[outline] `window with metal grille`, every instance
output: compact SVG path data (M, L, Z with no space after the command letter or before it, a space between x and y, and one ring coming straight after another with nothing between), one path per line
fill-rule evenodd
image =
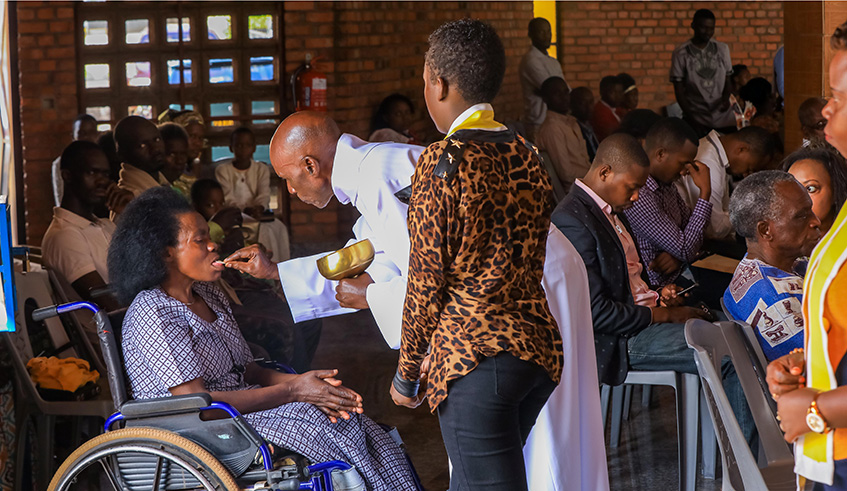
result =
M98 121L100 130L110 129L126 115L139 115L155 121L158 115L169 108L197 110L206 121L208 146L213 160L230 156L229 135L237 126L248 126L255 132L258 146L254 159L269 162L268 143L285 107L280 58L283 52L283 37L280 30L281 6L279 2L167 2L145 3L123 2L89 2L76 4L80 99L80 111L93 115Z

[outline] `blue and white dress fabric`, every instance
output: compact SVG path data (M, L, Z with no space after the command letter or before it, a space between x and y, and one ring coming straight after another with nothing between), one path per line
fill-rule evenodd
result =
M807 264L807 259L799 260L795 263L793 271L787 272L758 260L745 257L736 269L731 282L724 295L724 301L727 311L736 319L745 322L753 327L766 358L772 360L789 353L793 349L803 347L804 335L804 325L802 309L803 282Z
M169 389L202 376L208 391L230 391L257 388L244 382L242 368L252 361L251 353L234 319L228 302L222 292L211 283L195 283L194 292L201 297L218 318L211 324L199 317L184 304L172 298L158 287L140 292L127 311L123 326L122 345L132 395L136 400L171 396ZM295 451L316 462L339 459L354 465L365 480L369 490L415 490L416 486L404 454L395 441L373 421L362 415L352 415L351 419L334 424L315 406L305 403L288 403L275 408L243 415L262 437L281 447Z

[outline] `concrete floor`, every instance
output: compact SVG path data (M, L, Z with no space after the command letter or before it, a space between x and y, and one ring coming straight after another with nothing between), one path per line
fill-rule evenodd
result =
M415 410L397 407L391 401L388 392L391 380L396 369L398 354L385 345L369 311L325 319L321 340L312 368L338 368L344 384L359 392L364 398L365 413L373 419L398 428L408 448L425 488L430 491L441 491L447 489L449 482L446 457L436 417L424 405ZM658 387L653 390L653 402L650 408L642 408L639 389L635 389L630 419L623 422L620 446L616 449L607 448L611 490L673 490L678 488L677 454L675 409L672 389ZM720 491L720 481L708 480L699 477L697 490Z
M661 489L669 491L678 489L678 464L675 399L673 389L669 387L653 387L652 405L647 408L642 407L640 390L637 386L633 392L630 419L622 422L620 446L614 449L608 446L608 426L606 438L606 447L611 490L644 490ZM706 479L699 475L696 486L697 491L721 491L721 480Z

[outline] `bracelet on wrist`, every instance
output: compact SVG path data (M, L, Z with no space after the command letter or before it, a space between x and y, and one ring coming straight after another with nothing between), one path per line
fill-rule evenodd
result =
M799 353L801 354L804 353L804 348L794 348L789 354L791 355Z
M420 383L419 381L410 381L403 378L398 369L393 379L392 384L397 391L399 393L403 396L409 398L416 397L418 394Z

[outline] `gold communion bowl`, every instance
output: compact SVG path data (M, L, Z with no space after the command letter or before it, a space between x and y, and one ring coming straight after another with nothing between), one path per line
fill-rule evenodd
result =
M320 258L316 261L319 272L327 279L332 280L339 280L356 276L364 272L374 259L375 251L373 245L369 239L364 239Z

